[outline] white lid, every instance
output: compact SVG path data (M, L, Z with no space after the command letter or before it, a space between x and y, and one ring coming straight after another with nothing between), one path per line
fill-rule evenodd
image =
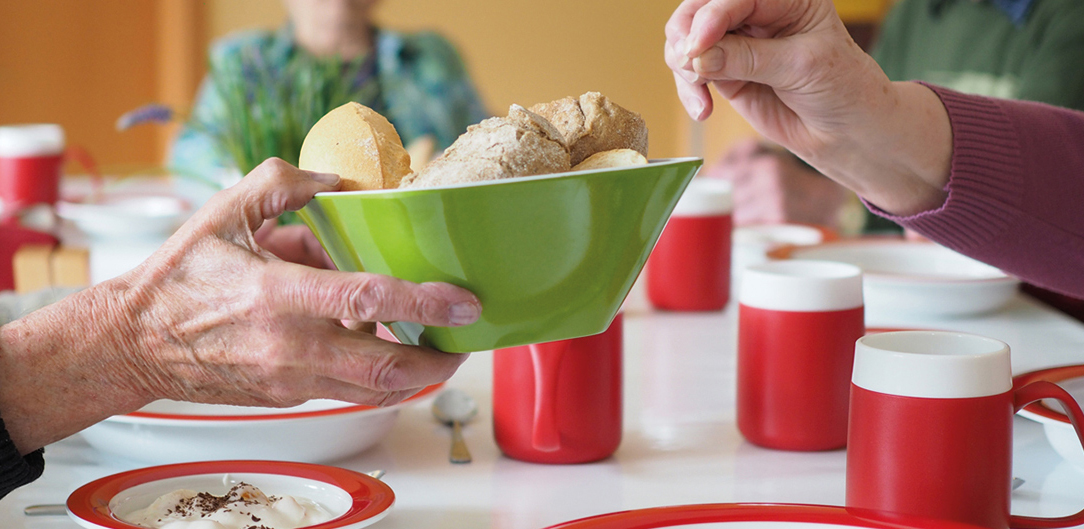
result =
M803 260L783 260L764 263L748 267L744 270L739 289L739 302L744 305L761 309L804 312L846 310L863 306L861 269L854 265L825 261Z
M0 127L0 156L5 157L47 156L60 154L64 151L65 141L64 130L57 124L29 124L25 125L4 126Z
M852 381L855 385L871 391L900 396L930 398L969 398L1001 394L1011 389L1010 348L1001 341L972 334L944 331L901 331L867 335L857 341Z
M689 183L671 215L685 217L722 215L732 213L732 188L729 182L717 178L695 177Z

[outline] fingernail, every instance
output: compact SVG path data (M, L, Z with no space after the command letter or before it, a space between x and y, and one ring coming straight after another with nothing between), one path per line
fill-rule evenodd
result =
M695 70L702 73L711 72L716 72L720 70L724 67L725 57L723 50L718 47L713 46L707 50L693 61Z
M679 70L679 75L687 82L691 84L697 84L700 78L696 73L691 71L685 70Z
M689 106L690 114L695 120L699 120L704 110L704 106L703 102L698 99L694 99Z
M690 35L685 38L683 49L683 54L688 57L692 49L692 36Z
M452 305L449 310L449 321L452 325L457 326L467 325L476 321L480 317L481 308L477 304L469 302L460 302Z
M688 65L690 60L688 56L683 55L681 58L681 61L679 65L680 68L684 68Z
M338 174L307 171L310 176L314 181L331 186L337 185L341 179Z

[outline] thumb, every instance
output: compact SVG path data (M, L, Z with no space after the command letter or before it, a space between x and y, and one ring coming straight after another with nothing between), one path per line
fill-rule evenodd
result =
M734 34L727 34L724 38L695 58L692 64L694 70L701 78L713 81L736 81L751 82L770 86L774 88L787 88L793 79L801 79L803 74L808 74L803 69L813 60L808 51L792 42L788 38L778 39L757 38Z
M254 231L260 227L264 220L274 219L285 212L298 210L310 201L317 192L338 190L341 181L338 175L326 173L318 173L301 170L278 158L270 158L262 163L252 171L239 183L220 195L224 195L214 208L227 208L235 212L239 209L249 228Z

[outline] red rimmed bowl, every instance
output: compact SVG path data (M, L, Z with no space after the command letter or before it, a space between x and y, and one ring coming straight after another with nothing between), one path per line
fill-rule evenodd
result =
M642 529L665 528L714 529L978 529L974 526L956 522L919 518L889 513L829 506L786 504L700 504L663 507L618 512L581 519L552 526L547 529Z
M268 495L289 496L311 500L328 510L334 518L305 529L356 529L367 526L383 518L394 503L394 493L386 484L369 476L341 468L303 463L247 460L243 461L213 461L160 466L134 470L105 477L91 482L75 490L67 500L69 516L82 527L90 529L132 529L138 527L119 519L137 510L145 508L162 495L181 489L223 495L233 486L242 481L255 486Z
M111 417L83 431L82 435L92 446L104 452L146 463L157 464L212 460L255 459L300 461L312 463L334 461L363 452L381 441L391 429L401 408L431 397L444 384L437 384L426 388L398 405L380 408L330 400L314 400L292 408L266 408L200 404L171 401L157 401L133 413Z
M1036 421L1043 425L1045 435L1054 449L1077 469L1084 472L1084 450L1081 446L1069 417L1064 413L1059 403L1044 400L1030 404L1019 412L1020 416ZM1014 377L1014 387L1019 387L1035 381L1047 381L1057 384L1071 394L1078 403L1084 402L1084 364L1049 368L1021 374Z

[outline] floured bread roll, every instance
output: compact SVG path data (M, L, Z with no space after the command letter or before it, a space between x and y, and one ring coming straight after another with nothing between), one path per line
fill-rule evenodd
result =
M355 102L350 102L330 111L315 124L306 136L300 152L299 167L305 170L338 174L342 179L341 191L381 189L398 187L402 178L411 173L410 158L393 126L383 116L369 108Z
M530 110L547 119L561 132L570 150L570 164L576 165L593 154L604 151L618 149L633 149L646 157L648 150L648 133L645 122L639 114L620 107L598 92L587 92L578 98L568 97L547 103L533 106Z
M441 157L433 161L419 173L403 180L400 188L414 188L440 186L524 176L563 172L570 170L570 161L568 149L560 132L545 119L518 105L512 105L506 117L489 118L471 127L448 148Z
M587 170L642 165L648 164L647 158L637 151L630 149L614 149L593 154L572 168L573 171Z

